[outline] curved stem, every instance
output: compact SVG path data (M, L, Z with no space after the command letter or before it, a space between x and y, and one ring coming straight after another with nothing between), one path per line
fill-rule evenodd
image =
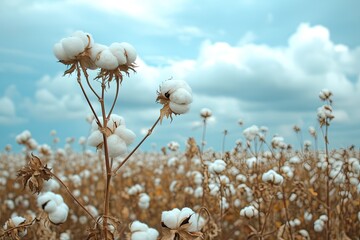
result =
M66 185L58 176L51 172L51 175L64 187L67 192L71 197L85 212L92 218L95 223L96 221L96 220L94 216L85 208L83 204L81 204Z
M156 125L158 124L161 118L160 115L159 117L153 125L148 131L146 135L144 137L139 143L129 154L115 169L114 171L113 169L113 174L115 175L119 169L123 166L134 153L151 134Z
M119 89L119 84L120 86L119 80L116 80L116 91L113 103L109 112L107 116L107 118L109 118L114 108L118 97Z
M82 70L88 85L91 90L98 99L100 99L100 97L93 88L91 84L90 83L88 76L88 74L85 67L83 67L83 66L80 62L80 66Z
M101 122L100 122L96 113L89 99L81 82L81 75L78 64L77 67L77 81L80 87L87 102L96 120L98 125L101 127Z
M103 134L103 142L105 159L106 175L106 184L104 202L104 207L103 224L103 228L105 239L107 239L107 217L109 214L109 197L110 193L111 173L111 169L108 150L107 137L104 131ZM107 119L105 111L104 95L106 86L105 84L105 80L103 79L101 87L102 87L102 90L101 97L99 100L100 102L103 119L103 125L106 129L108 119Z

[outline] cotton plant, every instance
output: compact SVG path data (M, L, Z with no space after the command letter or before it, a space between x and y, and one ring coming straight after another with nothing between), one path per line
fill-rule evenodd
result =
M198 237L202 237L201 229L205 225L205 221L199 214L195 213L192 209L186 207L181 209L175 208L169 211L163 211L161 216L162 234L162 240L172 240L176 238L183 239L192 239Z
M43 209L48 215L49 220L53 223L55 224L59 224L63 223L67 220L69 209L66 203L64 203L62 196L58 194L56 194L52 192L46 192L40 194L37 199L37 203L39 207Z
M6 235L12 239L19 239L24 237L28 234L26 225L29 225L30 219L27 219L21 216L19 216L15 215L17 216L13 216L8 220L6 221L3 227L4 230L9 232L6 232Z

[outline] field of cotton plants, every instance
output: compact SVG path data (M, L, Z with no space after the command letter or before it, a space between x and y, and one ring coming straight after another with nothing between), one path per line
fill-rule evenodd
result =
M199 114L203 121L203 133L201 139L188 138L185 151L179 151L179 143L172 141L159 152L142 152L137 149L151 135L154 128L163 121L168 121L180 114L184 114L189 110L192 99L192 89L186 82L172 79L164 82L159 88L156 101L162 105L158 118L141 141L130 150L128 146L135 140L135 133L126 127L125 118L113 112L114 107L124 74L129 75L135 70L136 49L128 43L114 43L108 46L95 43L90 34L79 31L55 44L54 52L60 63L66 66L65 75L71 74L77 78L79 89L83 94L94 117L89 120L91 131L87 139L69 138L66 147L50 147L51 143L39 145L28 129L21 133L13 140L23 146L23 151L17 153L12 151L10 146L5 147L0 156L0 239L118 239L139 240L218 239L222 240L253 239L359 239L360 233L360 151L354 146L344 149L328 149L328 134L333 116L331 90L323 89L318 96L322 102L316 112L320 128L318 132L313 126L306 129L314 139L305 141L300 149L295 149L280 136L267 136L267 127L244 126L243 136L246 141L233 143L233 149L226 152L215 152L206 145L206 133L207 123L212 114L211 108L203 108ZM110 109L105 108L104 97L109 86L117 90ZM90 93L98 99L101 111L97 112L89 98ZM89 70L99 70L95 80L89 79ZM305 131L294 125L294 135ZM72 147L77 142L84 150L79 151ZM85 150L85 144L93 151ZM52 135L57 139L55 130Z

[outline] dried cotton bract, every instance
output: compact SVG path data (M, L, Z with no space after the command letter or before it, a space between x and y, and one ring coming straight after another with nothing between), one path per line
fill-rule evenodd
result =
M212 116L212 111L210 109L206 108L202 108L200 112L200 116L205 119L206 119Z
M158 91L158 95L156 101L164 106L163 107L160 112L160 119L162 120L163 117L172 118L173 113L176 115L183 114L189 111L190 107L190 103L192 102L192 91L189 85L185 81L177 80L167 80L161 84Z
M10 239L20 239L17 237L23 237L27 235L27 230L25 227L21 227L17 228L18 226L27 222L27 219L24 218L20 216L13 216L12 218L5 222L3 229L6 230L14 228L15 229L9 232L11 233L7 233L13 238Z

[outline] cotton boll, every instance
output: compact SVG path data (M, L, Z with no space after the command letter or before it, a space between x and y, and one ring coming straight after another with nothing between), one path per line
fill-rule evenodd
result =
M119 65L123 65L127 64L127 59L125 53L125 49L123 45L119 43L112 43L109 47L109 49L112 53L117 59Z
M177 114L183 114L189 111L190 107L190 105L177 104L173 102L170 102L169 106L172 111Z
M73 59L79 54L84 51L85 46L83 42L80 38L76 37L69 37L61 40L61 43L65 53L69 59Z
M130 229L130 231L133 232L142 231L144 232L148 230L148 226L145 224L139 221L135 221L131 224Z
M63 206L59 206L54 212L50 213L49 214L49 220L55 224L65 223L64 222L66 221L68 214L68 208Z
M149 228L146 233L147 233L147 240L156 240L158 238L159 234L159 233L156 229L152 228Z
M185 81L179 80L168 80L164 82L163 82L160 88L160 90L163 96L165 96L166 93L170 95L177 90L181 88L183 88L190 93L192 93L192 91L190 87Z
M53 201L55 194L51 192L47 192L40 194L37 199L37 203L38 207L39 207L43 208L43 204L44 206L47 202L52 201Z
M141 193L139 199L138 206L142 209L148 209L150 200L149 194L148 196L146 193Z
M93 131L90 135L87 140L87 144L91 146L96 147L100 145L103 141L103 134L98 130L94 130L96 131Z
M194 211L191 209L187 207L186 207L182 209L181 210L181 211L178 217L178 225L182 223L183 220L189 217L193 214L194 214Z
M171 101L178 104L190 104L192 101L192 96L190 92L183 88L179 88L170 95L170 101Z
M109 49L104 49L104 50L100 52L96 60L95 61L96 66L97 66L100 68L108 70L113 70L117 68L118 67L118 63L117 58L113 55Z
M118 127L121 126L125 126L125 119L123 117L116 114L111 114L111 115L108 121L107 126L109 128L113 130L114 130Z
M205 223L205 219L198 214L196 212L194 215L193 213L189 220L189 223L191 223L187 230L190 232L195 232L200 231L202 227L203 227Z
M137 57L137 53L135 49L131 44L124 42L121 43L121 44L125 50L125 53L128 66L129 65L135 62L135 61Z
M163 211L162 214L161 220L168 228L173 229L177 228L177 221L178 217L180 214L180 210L177 208L174 209L170 211Z
M91 60L95 62L99 57L101 52L106 49L109 48L105 45L94 43L91 48L90 51L90 56Z
M135 232L131 234L131 240L144 240L148 239L147 236L148 236L147 232Z
M49 201L43 205L43 209L47 212L50 213L56 211L56 210L58 206L55 201L51 200Z
M17 226L25 222L26 220L26 219L20 216L15 216L10 219L13 221L13 222L15 226Z
M136 137L135 133L129 129L122 125L122 126L117 127L114 133L120 137L120 138L124 140L127 145L131 144L135 139Z
M77 31L75 32L70 36L75 37L76 37L82 40L83 43L85 47L87 46L91 47L93 45L94 41L92 35L88 33L86 33L82 31Z
M69 60L69 58L66 54L64 49L63 48L62 44L59 42L60 43L56 43L53 48L53 52L57 59L60 60Z
M108 148L109 157L114 158L122 155L126 153L127 151L127 147L125 141L121 139L118 135L114 134L112 134L107 138Z

